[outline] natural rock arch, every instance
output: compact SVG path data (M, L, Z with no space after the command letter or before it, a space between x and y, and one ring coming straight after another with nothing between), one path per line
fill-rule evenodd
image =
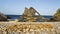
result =
M36 21L37 18L38 18L43 21L43 19L41 15L39 14L39 12L37 12L33 7L31 7L29 9L28 8L25 8L24 13L23 13L23 18L25 18L26 21L28 21L28 20L32 20L32 21L35 20ZM38 16L35 15L36 12L38 14ZM31 18L33 18L31 19ZM34 19L32 20L32 19Z
M38 13L33 7L31 7L29 9L25 7L25 9L23 15L27 15L28 16L29 14L29 17L31 13L32 17L33 15L34 17L36 12L40 17L39 11Z

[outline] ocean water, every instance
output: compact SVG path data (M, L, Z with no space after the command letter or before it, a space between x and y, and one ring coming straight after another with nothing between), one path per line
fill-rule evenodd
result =
M10 20L15 20L16 19L23 20L23 18L19 17L22 15L6 15L10 17ZM49 19L53 16L43 16L44 18Z

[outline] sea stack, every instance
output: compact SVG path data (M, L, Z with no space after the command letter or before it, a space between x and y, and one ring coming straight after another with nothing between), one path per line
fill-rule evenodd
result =
M22 18L24 18L25 23L27 21L32 22L36 22L39 17L42 22L43 21L42 18L40 18L40 16L39 12L38 12L32 7L28 8L30 9L27 8L26 7L22 16ZM36 12L38 15L36 17Z

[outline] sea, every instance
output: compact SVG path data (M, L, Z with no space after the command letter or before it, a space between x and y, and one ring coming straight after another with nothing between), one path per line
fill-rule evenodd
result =
M6 15L10 17L9 20L15 20L16 19L23 20L23 18L21 18L21 15ZM46 19L48 19L52 18L52 16L48 16L44 15L42 16ZM38 20L39 20L39 19L38 18Z

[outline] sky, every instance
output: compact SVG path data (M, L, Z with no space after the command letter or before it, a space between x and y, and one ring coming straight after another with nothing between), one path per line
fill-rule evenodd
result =
M56 12L59 7L60 9L60 0L0 0L0 12L1 12L7 15L22 15L26 6L28 8L32 7L36 9L38 13L39 11L40 15L54 15Z

